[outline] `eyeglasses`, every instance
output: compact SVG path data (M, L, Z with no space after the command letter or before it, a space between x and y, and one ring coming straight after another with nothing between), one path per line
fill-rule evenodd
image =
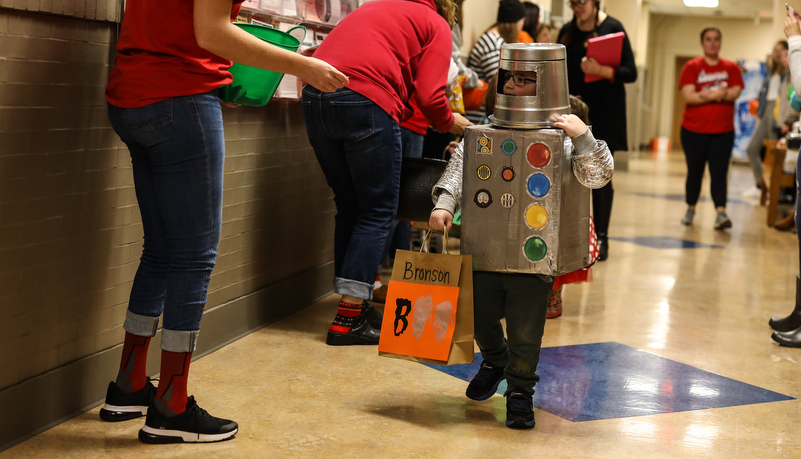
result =
M521 87L525 86L526 82L529 82L536 83L536 79L527 78L523 76L519 75L511 75L510 78L515 86Z
M589 0L577 0L575 1L568 1L567 4L570 8L574 8L585 5Z

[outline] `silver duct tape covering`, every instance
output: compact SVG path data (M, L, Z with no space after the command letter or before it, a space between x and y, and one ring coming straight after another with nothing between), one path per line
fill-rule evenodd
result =
M493 113L490 117L490 124L500 128L525 129L535 129L551 127L553 120L560 115L570 113L566 60L566 49L563 44L549 43L515 43L502 45L499 63L499 86L488 90L496 90L496 100ZM505 95L502 88L504 84L502 76L511 71L523 71L536 73L536 94L528 96L515 96Z
M601 140L596 140L595 148L591 151L581 155L573 154L572 166L574 174L580 183L584 186L591 189L599 189L606 185L612 178L614 167L614 160L605 142Z
M590 190L581 184L573 173L572 162L572 143L561 129L516 130L495 128L491 126L472 126L467 128L463 148L463 174L461 246L462 253L472 255L475 270L555 275L559 275L586 267L589 261L589 236Z

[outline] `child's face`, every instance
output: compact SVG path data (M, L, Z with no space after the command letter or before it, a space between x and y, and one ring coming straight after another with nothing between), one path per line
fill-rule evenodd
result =
M517 71L513 70L508 73L508 78L503 87L503 94L510 96L535 96L537 87L536 76L536 72L530 71Z

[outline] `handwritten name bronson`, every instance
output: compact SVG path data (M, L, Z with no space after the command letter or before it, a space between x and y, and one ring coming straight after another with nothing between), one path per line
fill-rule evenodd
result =
M415 268L411 262L406 261L403 276L404 280L435 282L439 283L448 284L450 283L450 278L451 272L433 269Z

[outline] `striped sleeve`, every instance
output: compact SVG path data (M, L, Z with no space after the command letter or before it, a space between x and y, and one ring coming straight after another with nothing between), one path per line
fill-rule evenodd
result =
M468 60L468 66L476 72L482 80L489 81L497 71L500 58L500 48L505 43L499 35L488 32L481 36L473 48Z

